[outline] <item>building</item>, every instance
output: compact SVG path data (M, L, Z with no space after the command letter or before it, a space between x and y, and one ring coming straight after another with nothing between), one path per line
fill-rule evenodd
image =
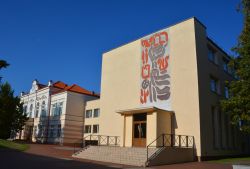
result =
M40 84L37 80L34 80L31 88L29 93L21 93L21 102L23 103L24 111L28 115L29 119L26 123L23 130L18 134L17 138L22 139L29 140L34 142L49 143L57 143L65 145L71 145L78 140L82 139L83 135L83 113L85 110L85 105L87 101L99 98L99 95L82 88L76 84L70 85L70 86L64 83L59 81L54 83L50 80L47 85Z
M101 96L99 100L90 101L86 103L85 124L85 140L96 140L98 144L111 144L118 145L122 147L145 147L150 144L152 146L169 146L174 147L183 145L187 147L192 146L194 150L194 156L199 160L204 160L217 157L244 154L249 153L250 148L249 139L241 134L236 128L230 125L228 115L220 111L219 104L220 99L229 97L227 87L224 82L234 80L233 72L228 68L227 64L230 58L219 46L208 37L205 26L195 18L191 18L126 44L104 53L102 59L101 90ZM100 110L97 114L95 116L95 110ZM111 137L113 141L110 142Z
M184 21L168 27L119 47L104 53L102 57L101 92L100 98L95 94L76 86L68 86L62 82L50 83L46 86L34 81L30 93L21 97L26 111L30 117L24 132L32 133L32 128L34 128L32 136L33 141L49 142L72 143L82 139L85 144L106 145L113 145L108 149L103 147L98 149L96 154L88 148L74 155L80 158L96 159L113 162L136 165L142 165L146 162L151 165L197 160L203 160L220 157L247 154L250 150L250 141L249 137L244 136L234 127L230 124L228 115L221 111L219 105L220 99L229 97L228 89L224 81L231 81L235 79L233 72L227 65L230 58L219 46L208 37L205 26L195 18L191 18ZM140 159L132 155L143 153L147 156ZM132 149L135 147L141 147L141 149ZM153 156L149 153L154 150ZM61 137L50 137L55 135ZM114 146L121 148L114 149Z

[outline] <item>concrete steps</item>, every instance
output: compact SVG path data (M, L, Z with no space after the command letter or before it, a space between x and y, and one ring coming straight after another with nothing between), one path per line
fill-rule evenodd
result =
M99 161L114 163L127 165L138 166L145 166L146 160L147 162L147 149L145 148L135 148L133 147L129 148L125 147L99 146L89 146L72 155L72 157L85 159ZM159 149L157 148L150 148L149 151L149 157L153 154Z

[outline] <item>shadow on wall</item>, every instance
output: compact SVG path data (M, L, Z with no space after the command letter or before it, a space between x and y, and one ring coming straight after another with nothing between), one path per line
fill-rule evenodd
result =
M178 129L178 126L175 114L175 112L174 112L171 117L171 123L172 121L171 128L171 133L174 134L175 134L175 129Z
M44 116L40 116L39 120L39 124L36 127L34 131L35 138L37 143L55 143L60 144L62 143L62 139L63 131L61 127L61 123L60 116L50 116L52 117Z
M171 123L172 121L171 127L172 125L171 129L171 133L175 135L175 130L178 129L178 125L177 122L175 112L174 112L171 117ZM195 138L193 140L193 155L194 161L197 161L198 160L197 153L196 145ZM183 133L184 135L186 134L184 133Z

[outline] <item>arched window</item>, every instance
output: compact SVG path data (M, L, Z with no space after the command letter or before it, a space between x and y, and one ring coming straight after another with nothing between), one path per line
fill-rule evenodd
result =
M39 114L39 101L36 105L35 117L37 118Z
M41 114L42 116L46 116L46 106L45 101L43 101L41 107Z
M27 114L27 105L24 105L23 108L23 113L26 114Z
M32 117L33 108L33 104L31 104L29 110L29 117Z

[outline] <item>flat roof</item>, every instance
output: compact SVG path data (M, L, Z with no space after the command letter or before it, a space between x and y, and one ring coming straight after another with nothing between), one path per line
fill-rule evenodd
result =
M150 33L143 36L135 39L123 44L117 46L117 47L104 51L103 54L107 53L111 51L126 45L133 42L143 38L144 37L152 34L161 30L166 29L181 23L191 19L193 19L199 23L200 24L206 29L206 26L199 20L194 16L192 17L190 17L186 19L180 21L173 24L168 25L170 26L164 27L162 28Z
M167 110L166 110L152 106L150 107L143 107L130 109L118 110L115 112L120 114L123 115L128 115L142 113L150 113L156 111L163 111L171 113L175 113L173 111Z

